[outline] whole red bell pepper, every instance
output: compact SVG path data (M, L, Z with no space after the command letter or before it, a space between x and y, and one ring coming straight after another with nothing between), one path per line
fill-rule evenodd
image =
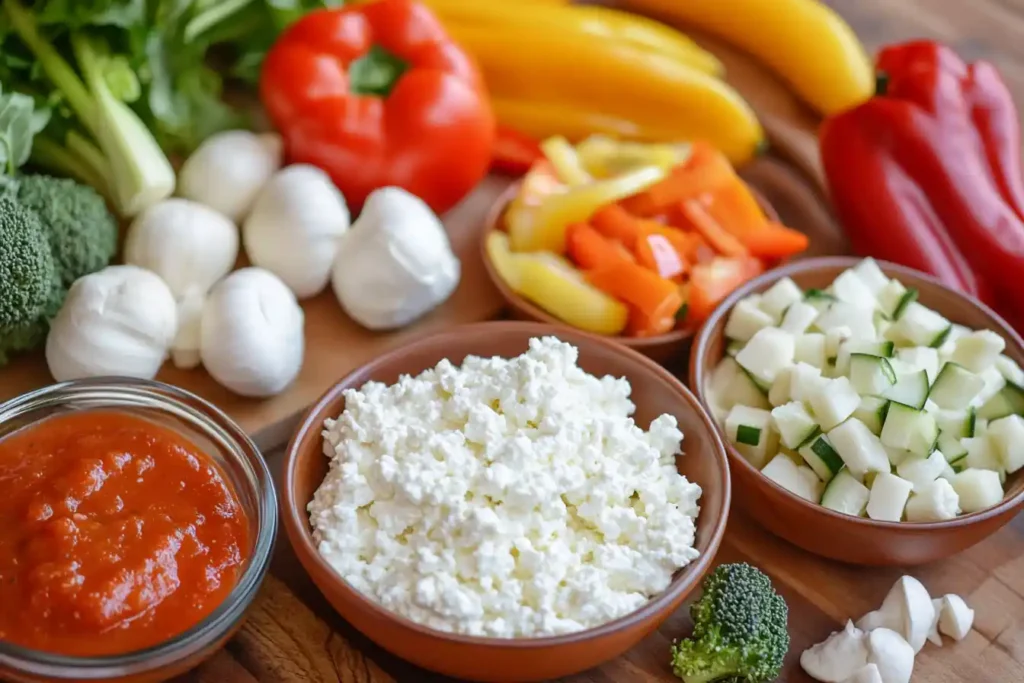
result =
M283 136L288 161L313 164L325 170L356 210L375 188L397 185L419 196L437 213L452 207L482 179L490 163L496 123L481 77L471 58L450 39L437 19L425 6L410 0L380 0L370 3L312 12L288 28L270 50L263 65L260 82L261 99L272 122Z
M857 250L931 272L950 285L998 304L1001 310L1017 320L1024 309L1024 228L1018 118L1004 85L992 66L981 63L967 66L949 49L932 43L918 42L886 49L878 59L885 91L869 101L826 121L821 132L822 157L831 195L838 213Z

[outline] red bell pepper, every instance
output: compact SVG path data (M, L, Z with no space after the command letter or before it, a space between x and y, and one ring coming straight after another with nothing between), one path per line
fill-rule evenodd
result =
M513 129L499 125L497 131L494 142L491 170L515 177L524 175L537 162L545 158L538 141L533 138Z
M467 194L488 171L496 124L481 77L471 58L450 39L435 16L424 6L411 0L379 0L370 3L312 12L288 28L267 54L261 74L259 93L272 122L283 135L288 161L314 164L325 170L345 195L349 204L358 209L371 191L384 186L399 186L419 196L436 212L447 210Z

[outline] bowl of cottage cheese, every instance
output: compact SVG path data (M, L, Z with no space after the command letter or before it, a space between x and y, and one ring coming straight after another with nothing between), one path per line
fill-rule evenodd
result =
M282 498L283 523L297 555L321 591L342 616L384 648L429 670L483 682L545 680L586 670L629 649L675 611L710 566L724 531L731 492L724 448L711 421L690 392L669 372L637 353L582 333L528 322L492 322L457 328L421 339L378 358L339 382L311 409L288 449Z

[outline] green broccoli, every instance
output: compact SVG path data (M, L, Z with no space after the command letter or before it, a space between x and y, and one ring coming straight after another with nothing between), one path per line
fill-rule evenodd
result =
M7 362L7 353L31 349L41 344L48 330L48 319L56 313L64 295L48 241L38 218L35 214L9 197L0 197L0 366Z
M695 629L691 638L672 645L672 665L674 673L686 683L766 683L777 679L791 642L787 628L788 608L784 600L775 591L769 578L754 566L741 563L720 565L704 580L702 597L690 607Z
M117 248L118 226L115 218L109 211L103 198L92 188L68 179L61 179L43 175L27 175L19 177L16 197L19 203L37 214L50 245L60 279L65 288L69 288L73 282L84 275L97 271L109 264Z

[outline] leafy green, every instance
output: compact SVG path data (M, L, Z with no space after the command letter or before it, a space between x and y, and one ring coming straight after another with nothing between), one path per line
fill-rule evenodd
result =
M0 166L10 175L27 162L32 149L32 139L45 128L50 118L50 111L46 109L36 110L34 100L30 96L19 93L0 93Z

